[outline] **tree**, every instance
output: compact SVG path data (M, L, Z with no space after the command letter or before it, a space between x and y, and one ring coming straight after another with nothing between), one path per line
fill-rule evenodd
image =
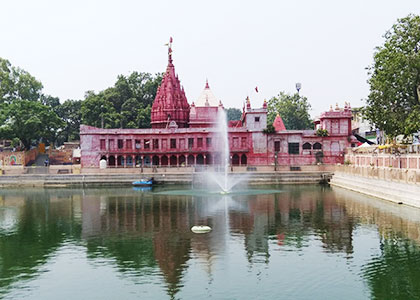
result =
M58 138L58 143L60 144L66 141L74 141L80 139L79 135L81 120L81 108L82 100L66 100L65 102L57 107L57 115L63 120L65 124L63 130L60 134Z
M151 106L156 95L157 90L162 78L162 74L151 75L150 73L134 72L127 76L119 75L113 87L108 88L96 94L92 91L87 92L81 108L83 124L99 127L101 127L103 122L105 128L117 128L121 127L128 128L146 128L150 127L150 118Z
M42 94L41 92L43 87L42 84L26 71L17 67L12 66L10 62L6 59L0 58L0 103L11 103L13 100L22 99L33 101L38 101Z
M226 110L227 120L230 121L236 120L240 120L242 113L240 109L234 108L227 108Z
M52 109L52 108L36 101L24 100L15 100L10 103L5 103L1 104L0 117L0 138L13 140L13 139L18 138L27 150L29 150L33 142L42 139L47 142L53 142L55 139L57 134L63 126L63 122Z
M398 20L384 36L386 42L381 46L376 48L373 65L368 68L370 91L367 101L367 105L364 112L367 119L392 138L400 134L410 135L420 129L420 16L410 15L406 17Z
M280 92L278 96L271 98L268 102L267 108L268 112L268 118L267 123L272 124L278 113L282 118L286 129L291 130L297 130L313 128L313 122L310 117L309 111L311 107L306 97L301 96L296 93L292 95L282 92Z

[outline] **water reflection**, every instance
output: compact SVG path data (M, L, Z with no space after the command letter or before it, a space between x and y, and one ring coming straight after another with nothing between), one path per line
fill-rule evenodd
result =
M238 268L237 261L244 255L244 263L250 266L265 265L267 274L279 274L276 265L284 255L298 265L300 261L292 255L297 254L305 264L311 264L311 252L324 253L324 258L333 255L336 261L342 259L356 266L355 275L368 283L372 298L384 299L384 295L392 295L391 299L414 299L420 296L420 252L417 244L420 240L420 218L418 210L389 204L337 189L322 188L317 186L290 186L282 188L284 192L275 194L241 195L232 197L167 195L124 189L46 190L4 190L0 192L0 296L12 295L19 286L40 276L45 270L46 263L57 254L59 249L70 244L85 248L87 260L100 269L100 263L112 265L123 278L130 278L137 284L160 279L169 298L192 295L191 289L183 288L195 282L188 274L197 274L201 269L206 275L205 281L210 290L223 285L214 281L231 268ZM359 253L354 239L362 240L376 231L378 238L370 238L370 242L377 247L371 252ZM203 235L192 234L190 227L198 224L212 226L213 232ZM319 270L320 274L330 272L334 265L325 265L325 270ZM237 277L245 281L253 280L238 271ZM296 297L301 291L290 290L290 295ZM276 282L265 279L268 288ZM370 231L368 235L360 233L360 228ZM291 289L285 281L284 293ZM336 273L330 273L326 278L336 277ZM289 269L280 271L287 273L294 274ZM311 275L304 272L302 277ZM308 296L315 291L308 291Z

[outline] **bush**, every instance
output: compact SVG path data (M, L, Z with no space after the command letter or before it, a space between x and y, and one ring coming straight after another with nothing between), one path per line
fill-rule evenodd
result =
M326 129L319 129L316 131L316 135L321 137L325 137L329 136L328 130Z

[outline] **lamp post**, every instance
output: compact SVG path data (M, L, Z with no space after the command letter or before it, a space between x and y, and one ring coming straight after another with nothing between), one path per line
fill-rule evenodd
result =
M277 164L278 152L276 151L274 156L275 160L275 169L273 170L277 171Z
M299 93L299 92L301 88L302 84L301 86L301 83L296 83L296 88L298 95Z
M101 105L101 128L103 129L104 128L104 124L103 111L103 105Z

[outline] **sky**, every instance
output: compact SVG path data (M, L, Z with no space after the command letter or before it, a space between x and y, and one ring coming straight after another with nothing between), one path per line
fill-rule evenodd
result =
M161 1L121 0L117 1L95 0L50 1L46 0L0 0L0 56L27 71L43 83L45 94L59 97L62 102L68 99L83 99L86 91L93 90L97 92L113 86L119 74L127 75L134 71L154 73L165 71L167 63L167 49L164 45L173 36L173 58L175 67L190 103L198 98L205 85L206 77L214 94L227 107L242 108L245 97L250 96L252 107L261 107L263 101L277 95L281 91L296 93L295 85L298 81L302 86L300 93L307 97L312 107L311 115L316 116L337 103L342 107L345 101L356 107L363 105L369 93L367 67L372 64L375 47L383 45L383 36L397 20L411 13L420 15L420 0L313 1L309 0L281 1L214 0L210 1L193 0Z

